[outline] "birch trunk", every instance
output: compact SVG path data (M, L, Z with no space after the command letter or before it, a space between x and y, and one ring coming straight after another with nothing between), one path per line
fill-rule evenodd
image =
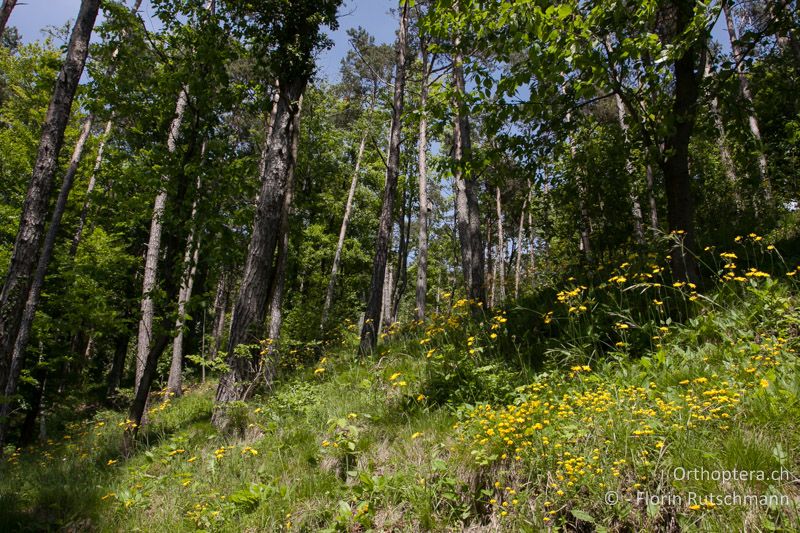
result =
M367 133L365 132L362 137L358 150L353 174L345 206L345 210L341 225L327 289L322 311L320 325L320 333L324 333L324 329L332 305L338 271L341 261L341 255L352 210L354 198L357 187L361 163L367 139Z
M363 355L371 353L377 343L378 329L383 305L384 281L393 221L392 219L398 179L400 159L400 149L405 86L405 70L408 12L408 0L404 0L401 14L396 56L394 92L392 106L392 117L384 192L377 236L375 254L364 323L361 332L359 352Z
M20 218L19 228L15 242L12 256L0 297L0 390L6 390L14 347L35 271L37 267L50 194L59 153L63 144L64 132L69 119L73 98L82 74L88 51L88 44L101 0L83 0L70 39L65 60L58 75L47 112L33 172Z
M136 371L135 388L139 387L145 364L147 355L150 350L154 313L154 303L152 295L156 285L158 263L161 241L163 218L167 197L167 192L163 185L170 179L166 176L162 176L163 184L155 198L144 269L141 306L141 318L139 323L136 362ZM176 150L178 137L182 123L188 99L188 93L185 88L180 91L176 105L176 109L169 130L167 142L168 153L173 154Z

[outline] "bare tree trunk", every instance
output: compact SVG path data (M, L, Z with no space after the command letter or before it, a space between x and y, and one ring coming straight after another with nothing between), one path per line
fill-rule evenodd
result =
M413 196L410 190L410 184L408 178L406 180L403 197L403 205L398 226L399 226L399 241L397 257L397 267L395 277L391 286L389 324L396 322L398 317L400 303L407 287L407 275L408 251L410 238L411 210L413 202Z
M361 335L359 352L363 355L371 353L376 345L379 331L377 327L381 317L385 273L393 222L393 211L398 179L400 159L400 149L405 86L405 68L408 14L408 0L404 0L400 21L396 57L394 90L385 186L380 217L369 293Z
M496 261L499 274L499 289L495 305L501 305L505 299L505 287L506 283L505 272L505 255L506 257L503 217L500 188L496 186L497 231L498 245Z
M456 193L456 218L461 251L463 271L469 298L481 304L486 303L486 286L484 278L484 249L480 227L480 220L476 190L477 186L472 176L468 163L471 156L471 139L469 119L464 99L466 93L463 69L463 59L460 49L460 40L457 36L453 65L453 81L455 92L455 103L457 110L454 125L454 158L455 162L454 177Z
M270 282L274 277L274 261L280 238L279 232L288 182L296 162L292 150L292 140L297 122L294 117L299 113L299 102L308 82L307 75L280 82L276 112L270 128L271 132L254 222L240 289L233 309L228 347L227 363L230 369L221 379L216 394L217 407L212 417L213 423L219 428L226 426L228 418L222 405L231 401L243 400L247 395L263 361L258 351L247 356L236 354L236 346L256 342L262 333L268 305Z
M698 44L694 43L685 50L674 62L674 93L672 105L672 113L675 120L675 126L665 140L663 153L668 155L660 162L664 176L667 201L667 214L669 230L673 232L679 232L681 243L674 246L671 255L671 264L673 275L678 279L691 281L697 283L699 279L699 270L693 254L695 244L694 205L689 168L689 145L694 128L696 116L696 106L699 95L699 77L694 70L700 54ZM680 34L691 24L696 0L675 0L676 14L676 33Z
M6 390L14 347L35 271L38 266L39 250L42 239L49 198L59 153L63 143L64 133L69 117L73 98L82 74L88 51L88 44L101 0L83 0L69 43L66 58L59 73L48 109L31 180L23 206L17 235L8 271L0 296L0 390Z
M631 182L629 194L631 201L635 240L640 246L644 245L644 241L643 218L641 206L635 187L635 166L629 156L626 156L626 171ZM619 124L626 142L628 142L628 126L625 120L626 116L625 106L619 94L615 94L616 104Z
M294 168L290 168L289 172L281 217L280 228L281 241L276 262L275 273L270 299L270 314L268 334L271 342L268 348L268 355L272 357L276 343L279 339L282 323L282 310L289 246L289 230L291 209L293 200L294 182ZM300 129L300 116L302 104L302 95L298 103L298 111L295 115L291 141L292 159L296 161L299 147ZM267 384L271 384L275 373L275 360L265 361L264 379Z
M418 222L417 280L416 287L416 315L418 320L424 320L426 315L427 276L428 258L428 210L427 183L427 116L428 80L430 72L427 40L424 36L420 36L420 51L422 62L422 76L420 94L420 115L418 149L419 195L420 208Z
M2 6L0 9L0 38L2 38L9 18L18 0L4 0Z
M38 305L48 266L53 252L58 231L60 224L84 148L92 127L93 116L89 115L85 120L80 134L76 144L53 211L48 229L30 288L13 349L9 374L4 391L5 402L0 403L0 443L4 442L5 432L5 422L9 413L10 404L9 400L16 392L18 380L22 369L32 325Z
M332 305L338 271L341 261L341 255L346 235L347 228L352 211L353 202L357 186L360 168L367 138L367 133L365 132L361 140L357 154L354 171L349 190L339 234L338 240L330 275L329 281L323 306L320 324L320 333L324 333L324 329Z
M769 201L771 197L771 185L768 174L767 160L762 141L758 120L753 109L753 100L745 69L743 52L739 46L735 19L732 12L730 0L722 0L722 7L725 17L733 55L736 65L742 97L748 107L748 124L752 135L755 141L757 150L759 177L764 188L765 198Z
M152 294L156 286L158 262L160 250L163 219L167 198L167 192L163 185L170 179L166 176L162 176L162 185L155 198L144 269L141 308L141 316L139 324L136 363L135 389L139 387L142 374L144 370L146 356L150 350L154 312L154 302ZM168 152L172 154L176 151L178 138L188 99L187 89L183 88L180 92L177 100L175 112L171 123L167 141Z
M195 198L192 207L191 220L194 224L188 238L183 263L183 269L181 285L179 292L177 315L175 326L175 336L173 340L173 351L167 386L167 395L181 396L182 390L183 348L184 329L186 316L186 306L191 298L199 253L200 245L198 232L197 209L198 198ZM196 188L199 197L200 191L200 179L198 178Z

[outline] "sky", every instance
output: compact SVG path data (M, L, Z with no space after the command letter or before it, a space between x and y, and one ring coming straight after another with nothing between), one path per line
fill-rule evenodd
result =
M331 81L338 80L340 62L350 48L346 34L347 29L362 26L375 36L377 43L393 43L397 24L396 18L390 14L390 10L397 5L397 0L346 0L339 12L339 29L329 33L334 42L333 48L322 52L317 59L319 75ZM79 10L80 0L21 0L13 12L8 24L16 27L21 32L24 42L30 42L42 38L42 30L49 26L62 26L68 21L73 21ZM724 22L721 16L712 32L713 37L722 44L724 51L728 51L730 46L724 28ZM157 25L149 0L144 0L140 12L148 27L155 29ZM126 0L130 6L134 0Z
M339 29L329 33L334 42L333 48L322 52L317 60L319 75L333 81L337 80L340 62L349 49L346 32L347 29L362 26L375 36L377 43L393 42L397 24L396 20L390 13L390 9L397 5L397 0L346 0L339 12ZM61 27L68 21L74 21L80 7L80 0L20 0L9 19L9 25L17 27L26 43L42 38L42 30L49 26ZM155 29L157 25L149 0L144 0L140 13L149 28ZM127 5L132 5L134 0L125 0Z

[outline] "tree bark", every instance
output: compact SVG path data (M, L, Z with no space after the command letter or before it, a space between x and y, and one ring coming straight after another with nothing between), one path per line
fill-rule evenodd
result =
M736 64L741 94L748 109L748 124L756 145L758 164L759 178L764 187L765 197L769 202L771 198L771 185L768 174L767 158L764 149L758 120L753 109L753 99L745 69L743 52L739 46L735 19L732 12L730 0L722 0L722 7L725 17L733 55Z
M699 282L699 271L693 253L695 246L694 205L689 168L689 145L695 124L699 91L699 77L695 71L699 54L698 43L695 42L685 48L683 55L676 59L674 65L674 95L672 105L672 115L675 123L665 140L663 153L667 156L660 162L664 176L667 201L667 218L670 232L679 232L679 242L673 247L671 255L671 265L673 274L677 279ZM675 0L676 14L676 35L681 35L692 22L695 0Z
M0 38L2 38L9 18L18 0L4 0L2 6L0 9Z
M22 210L19 227L8 272L0 295L0 390L6 390L14 347L35 271L37 267L48 203L59 153L63 144L64 132L68 121L75 92L82 74L88 51L88 44L101 0L83 0L68 46L66 58L59 73L47 112L32 176Z
M345 210L341 225L328 285L322 311L320 325L320 332L322 335L332 305L338 271L341 261L341 255L351 214L355 194L357 187L360 168L368 133L364 132L357 153L354 172L352 177L347 199L345 206Z
M182 391L183 347L184 330L186 315L186 308L192 293L200 246L198 231L198 223L196 219L198 198L195 198L192 206L191 219L193 226L188 238L183 263L183 270L178 302L177 317L175 325L175 336L173 340L173 350L171 364L168 378L167 395L181 396ZM198 177L196 189L199 197L201 191L200 180Z
M456 38L456 50L453 60L453 81L456 98L456 113L454 125L454 177L456 193L456 219L461 251L463 271L469 298L481 305L486 304L486 289L484 275L484 248L482 240L476 185L469 166L471 155L471 137L468 111L464 102L466 92L463 68L463 58L460 48L460 39Z
M266 354L271 358L264 364L264 380L267 385L271 384L275 374L276 363L273 358L274 350L279 339L282 323L282 311L289 247L289 240L290 218L293 199L294 185L294 166L289 171L287 181L286 192L282 209L280 225L280 245L276 262L275 273L272 285L270 299L270 315L268 333L268 337L271 341ZM298 102L298 111L294 116L291 145L292 159L296 162L298 153L300 134L300 116L302 109L302 95Z
M4 443L5 425L9 411L11 397L16 393L18 380L22 369L33 322L38 305L47 270L54 248L59 227L81 158L85 145L90 133L94 117L90 114L85 120L80 134L73 151L69 166L65 174L48 229L30 288L12 353L10 369L4 391L6 401L0 402L0 444Z
M427 176L427 108L429 68L429 57L427 47L427 39L420 35L420 53L422 61L422 76L420 94L420 114L418 149L419 196L418 238L417 265L416 298L415 303L417 320L425 321L426 313L427 279L428 257L428 215Z
M168 176L163 176L161 186L155 198L144 269L141 306L141 316L139 324L137 346L135 388L139 387L151 341L155 306L152 294L156 286L158 263L160 252L163 219L167 198L167 192L164 186L169 180ZM168 153L173 154L177 148L177 141L182 123L188 99L187 89L183 88L180 92L177 100L175 112L171 123L167 141Z
M373 267L364 323L361 332L359 352L363 355L371 353L376 345L381 314L386 266L393 223L393 214L399 171L401 134L405 87L405 70L408 14L408 0L404 0L402 9L396 55L394 92L392 106L392 113L385 185L380 216Z
M256 343L262 332L267 310L270 282L273 278L275 255L280 235L279 231L288 181L296 163L292 151L292 142L300 100L308 81L308 76L304 75L297 78L280 82L275 116L270 126L271 132L256 213L242 281L234 307L228 344L227 363L230 369L221 379L216 394L217 407L212 418L213 424L222 429L227 423L227 416L221 404L244 399L250 388L252 380L256 377L262 361L258 353L238 356L235 348L240 345Z

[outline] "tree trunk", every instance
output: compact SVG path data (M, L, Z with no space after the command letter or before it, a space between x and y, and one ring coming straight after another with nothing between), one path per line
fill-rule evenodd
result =
M505 262L506 250L503 223L503 217L500 188L496 187L497 230L498 246L496 259L499 276L499 289L496 300L495 305L502 305L505 299L505 287L506 283L505 270Z
M725 17L733 55L739 80L741 94L748 109L748 124L752 135L756 143L759 177L764 188L765 198L769 201L771 197L771 185L768 174L767 160L762 141L759 124L753 108L753 100L745 69L743 52L739 46L735 19L732 12L730 0L722 0L722 7Z
M392 106L392 116L387 163L386 180L382 202L370 288L360 340L360 353L364 355L372 352L377 343L378 327L380 321L384 288L384 281L393 221L393 211L398 179L400 159L400 149L405 86L405 70L408 12L408 0L404 0L402 9L396 55L394 92Z
M9 18L18 0L4 0L2 6L0 9L0 38L2 38Z
M694 70L699 56L697 42L685 48L683 55L676 59L674 65L674 96L672 106L672 114L676 123L665 140L663 153L667 154L661 163L664 176L667 201L667 218L670 232L680 232L680 242L674 246L671 255L671 265L673 274L677 279L699 282L699 271L693 253L695 248L694 205L689 168L689 146L695 123L697 103L699 95L699 77ZM691 23L695 4L695 0L676 0L674 4L676 8L676 35L682 34Z
M39 250L42 239L49 198L59 153L63 143L64 133L69 117L73 98L82 74L88 51L88 44L101 0L83 0L69 43L66 58L59 73L48 109L31 180L23 206L17 235L10 264L0 296L0 390L6 390L14 347L35 271L38 267Z
M136 389L133 403L131 405L128 418L131 422L127 424L124 431L123 451L127 456L132 451L136 436L141 425L148 399L150 389L155 377L158 359L169 343L171 336L168 332L170 325L166 318L162 325L164 333L160 334L152 344L145 358L145 362L139 385Z
M399 240L396 275L391 290L389 323L392 324L398 320L399 306L407 286L407 277L408 251L410 238L411 212L413 201L413 196L410 190L410 181L406 179L404 194L403 207L399 222L399 230L400 236Z
M192 207L191 220L194 224L188 239L183 262L183 270L178 302L177 317L175 327L175 336L173 340L173 350L167 388L167 395L181 396L182 390L183 346L184 329L186 314L186 308L192 293L200 246L196 216L198 199L196 197ZM200 179L198 178L196 187L198 196L200 195Z
M97 177L102 161L105 145L108 140L113 124L113 120L108 120L106 124L104 132L100 140L94 166L88 182L86 194L70 249L70 256L75 257L79 245L82 238L82 235L91 201L91 196L96 186Z
M519 296L519 288L520 284L523 246L523 237L526 209L530 200L532 190L529 183L529 191L523 203L520 213L516 243L515 269L514 290L514 295L515 301ZM531 255L532 253L532 239L531 241Z
M631 201L634 230L634 236L638 245L644 246L643 216L640 202L636 193L635 182L635 166L629 155L626 158L626 171L631 181L629 194ZM625 120L626 116L625 106L620 95L615 93L616 104L619 124L626 142L628 142L628 126Z
M213 360L217 355L221 343L224 327L229 292L228 281L228 275L225 271L220 274L215 293L214 304L214 323L212 327L212 337L209 352L209 358Z
M287 263L288 263L290 218L294 188L294 167L289 169L286 190L282 211L279 231L281 240L276 261L275 273L272 285L270 299L270 315L268 333L268 337L271 341L267 351L270 358L264 365L264 380L267 385L271 385L275 372L276 361L273 360L274 349L279 338L282 324L282 309L285 285ZM298 111L295 115L291 143L292 159L296 161L299 147L300 129L300 116L302 109L302 95L298 102Z
M469 119L464 99L466 94L462 55L460 51L460 39L456 37L456 49L453 66L453 81L455 93L456 115L454 125L454 177L456 193L456 218L462 258L462 265L468 296L478 304L486 304L486 289L484 277L484 248L482 240L476 185L469 166L471 155L471 137Z
M360 167L364 151L367 138L367 133L365 132L362 137L356 157L355 167L349 190L335 253L332 266L328 285L322 311L320 325L320 332L322 335L332 305L338 271L341 261L341 255L352 210L353 203L358 181Z
M167 198L167 192L164 185L170 179L166 176L162 176L162 185L155 198L144 270L141 306L141 317L139 323L136 362L135 388L139 387L151 341L155 305L153 298L153 292L156 286L158 262L160 251L163 219ZM175 113L171 122L167 143L168 153L173 154L177 148L177 141L182 123L188 99L187 89L183 88L180 92L177 100Z
M108 375L108 379L106 399L109 399L115 396L117 389L121 383L124 371L125 361L128 349L130 339L128 334L125 332L116 336L114 354L111 368Z
M293 156L292 143L300 99L308 82L308 76L301 76L296 79L281 81L275 116L270 126L270 139L268 145L268 156L265 162L254 223L241 285L234 307L228 344L227 364L231 369L221 378L216 395L217 408L211 420L219 429L227 425L227 416L219 404L244 399L250 388L251 381L256 377L262 360L258 352L245 356L237 356L236 347L242 344L252 344L259 340L266 315L269 293L269 282L273 279L275 254L280 236L279 231L288 182L296 162Z
M420 94L420 114L418 149L419 195L418 240L416 296L416 315L418 320L425 320L426 314L427 279L428 257L428 212L427 181L427 116L428 80L430 72L427 42L425 36L420 36L420 51L422 62L422 76Z
M496 291L496 267L494 258L493 233L493 219L489 215L486 225L486 236L485 241L487 244L485 247L485 274L486 284L488 288L488 308L494 307Z
M647 162L646 169L646 184L647 188L650 212L650 225L654 235L657 234L659 226L658 210L654 190L654 177L652 165Z

